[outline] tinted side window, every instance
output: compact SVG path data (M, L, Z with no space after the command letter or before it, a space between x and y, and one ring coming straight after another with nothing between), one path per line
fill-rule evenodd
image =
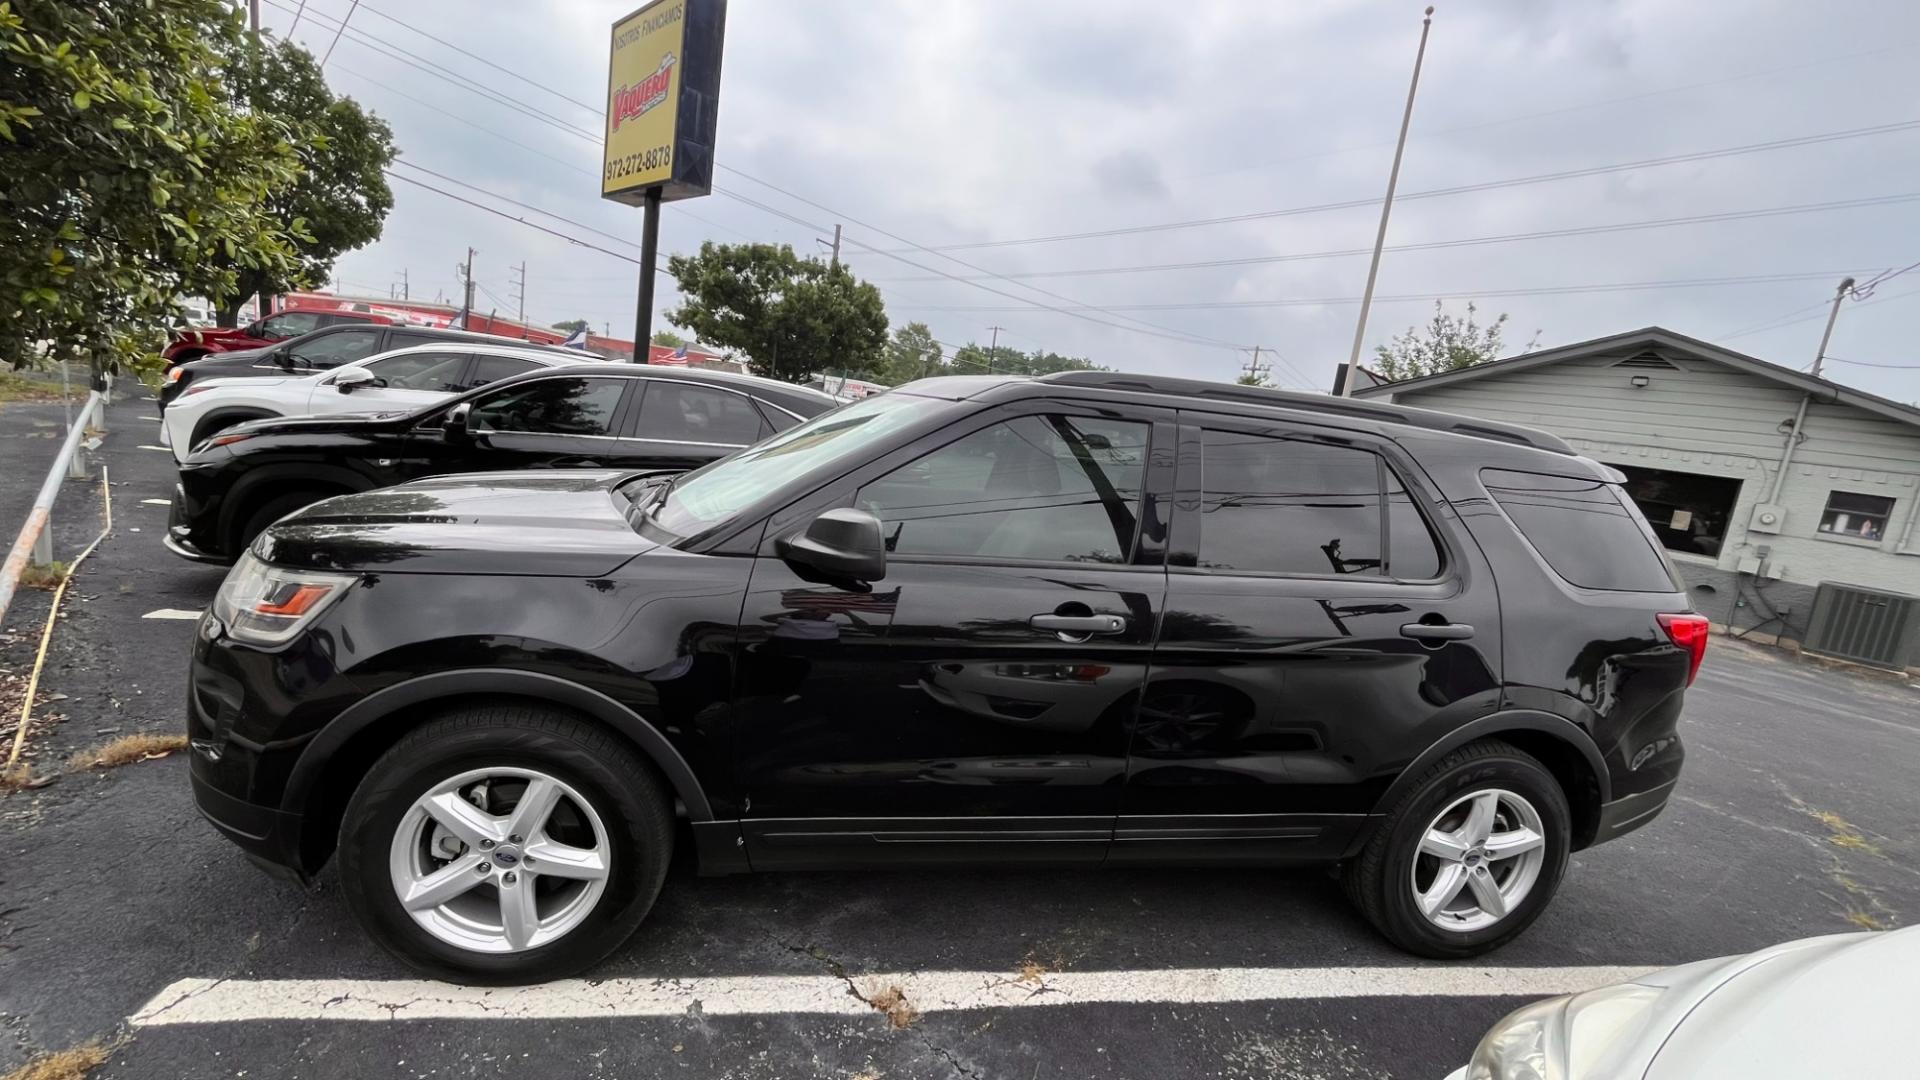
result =
M548 378L520 384L477 402L469 413L469 428L479 431L577 435L611 435L611 422L628 380L600 378Z
M388 349L393 350L420 345L443 343L447 338L429 333L410 332L401 330L388 331Z
M891 552L904 555L963 556L1025 560L1125 563L1131 556L1143 479L1149 428L1145 423L1062 416L1025 416L988 427L940 448L867 485L856 495L856 504L882 518Z
M466 381L466 389L476 389L487 384L530 371L541 366L531 361L511 357L491 355L479 355Z
M787 412L764 401L757 403L762 414L773 432L782 432L802 422L801 419Z
M638 438L680 442L710 443L743 446L756 442L766 433L759 413L746 396L698 385L653 381L648 383L641 402L638 425L633 434Z
M1344 447L1224 431L1204 430L1199 565L1206 568L1306 574L1379 574L1381 566L1381 479L1378 459L1370 452Z
M282 340L310 332L320 326L320 317L316 312L285 312L270 316L258 323L258 333L267 340Z
M466 355L461 353L423 352L396 356L374 361L366 365L385 388L450 393L460 390L459 378L466 362Z
M317 369L326 369L371 355L377 348L380 338L378 330L342 330L304 341L291 347L291 355L298 364Z
M1635 510L1616 486L1599 481L1488 469L1481 473L1483 484L1525 537L1560 577L1575 585L1595 589L1643 592L1671 592L1680 588L1663 556L1649 541Z
M1440 548L1428 525L1414 504L1414 498L1390 468L1384 470L1388 520L1389 552L1387 571L1394 578L1405 580L1425 580L1439 577L1442 563Z

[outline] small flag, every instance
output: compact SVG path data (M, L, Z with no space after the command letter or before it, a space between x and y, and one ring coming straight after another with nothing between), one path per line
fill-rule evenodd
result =
M560 347L572 348L584 350L587 346L588 335L586 329L582 328L572 333L560 343Z
M687 366L689 362L687 346L682 345L668 355L650 358L650 363L659 366Z

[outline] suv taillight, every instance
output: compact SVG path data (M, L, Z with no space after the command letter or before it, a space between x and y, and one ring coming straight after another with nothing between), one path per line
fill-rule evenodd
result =
M1689 613L1662 613L1655 617L1672 644L1689 654L1689 671L1687 683L1690 687L1696 677L1706 650L1709 633L1709 621L1705 616Z

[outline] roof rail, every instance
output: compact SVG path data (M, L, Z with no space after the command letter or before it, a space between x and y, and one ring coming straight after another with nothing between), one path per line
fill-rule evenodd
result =
M1570 455L1577 452L1561 438L1537 429L1432 410L1357 401L1347 398L1185 378L1087 370L1056 372L1040 377L1039 381L1059 385L1130 391L1240 402L1339 415L1407 425L1472 437L1485 438Z

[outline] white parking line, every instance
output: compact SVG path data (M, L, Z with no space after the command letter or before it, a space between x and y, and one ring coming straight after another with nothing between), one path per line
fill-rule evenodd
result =
M414 980L260 980L184 979L169 985L129 1018L133 1026L255 1021L350 1021L519 1019L532 1020L680 1016L697 1007L703 1015L823 1014L860 1015L876 1010L869 1000L896 989L917 1012L1091 1004L1207 1004L1278 1000L1383 997L1536 997L1576 992L1635 978L1655 969L1590 966L1537 968L1422 967L1141 970L1060 972L1025 981L1008 972L960 971L850 977L774 975L568 980L524 988L480 988Z
M196 620L200 618L202 612L182 609L161 608L144 614L143 619L177 620L186 621Z
M142 505L167 506L171 505L170 500L164 499L141 499Z
M140 444L137 448L145 450L157 451L171 453L171 451L168 447L146 444Z
M160 423L162 418L143 414L139 417L143 420Z

